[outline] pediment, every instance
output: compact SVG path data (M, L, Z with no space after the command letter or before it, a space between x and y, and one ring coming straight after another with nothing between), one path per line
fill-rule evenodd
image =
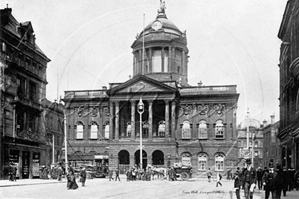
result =
M143 80L139 81L138 81L131 85L129 85L126 87L116 92L119 93L124 93L141 92L161 92L166 91L166 89L158 86L156 85L151 84L145 81L141 81Z

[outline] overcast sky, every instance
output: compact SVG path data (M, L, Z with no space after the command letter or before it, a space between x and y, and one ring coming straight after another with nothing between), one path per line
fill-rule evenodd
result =
M240 94L238 105L237 118L238 123L244 120L248 107L251 117L261 122L266 119L270 123L270 115L275 113L275 121L279 120L279 64L280 41L277 36L287 0L186 0L165 0L167 17L182 31L186 30L189 51L188 76L188 83L195 87L200 80L205 86L216 85L237 85L237 89ZM136 36L143 28L143 14L145 14L145 26L155 19L160 2L159 0L21 0L5 0L0 3L3 9L8 3L15 18L20 22L31 21L36 35L36 42L46 55L51 59L47 71L47 98L52 101L59 96L64 97L64 90L85 90L100 89L110 83L127 81L132 73L133 58L131 46Z

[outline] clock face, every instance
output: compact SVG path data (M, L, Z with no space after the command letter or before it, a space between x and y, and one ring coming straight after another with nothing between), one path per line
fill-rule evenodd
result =
M162 26L161 22L157 21L156 21L152 24L152 28L155 30L159 30L158 29L162 28Z

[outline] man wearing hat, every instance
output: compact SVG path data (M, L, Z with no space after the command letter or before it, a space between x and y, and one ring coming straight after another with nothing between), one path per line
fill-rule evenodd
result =
M251 159L246 159L246 168L244 168L243 173L242 181L242 185L244 188L244 194L246 199L252 199L253 197L254 190L256 183L257 178L256 176L256 172L254 168L252 167L251 163Z
M277 174L274 168L273 162L270 162L269 165L269 170L266 172L264 174L262 179L265 191L265 199L268 199L270 194L271 192L272 194L272 198L275 198L276 196L276 192L274 188L275 180Z

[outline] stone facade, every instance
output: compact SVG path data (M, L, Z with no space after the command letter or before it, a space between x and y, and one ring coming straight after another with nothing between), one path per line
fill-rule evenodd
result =
M1 139L0 144L1 148L0 152L1 156L0 160L0 176L2 179L7 178L9 165L13 162L17 167L17 177L22 178L30 178L39 177L39 166L48 164L47 158L48 154L46 135L47 126L44 111L46 108L42 102L46 95L46 86L47 82L46 75L47 64L50 60L41 50L37 45L35 41L35 36L31 22L20 23L13 17L11 8L0 9L1 32L0 36L1 48L0 56L1 68L1 86L0 95L1 101L0 124Z
M108 89L73 91L65 91L64 99L67 117L69 143L68 148L69 160L75 166L82 164L91 164L100 165L107 164L114 169L119 167L121 172L135 165L140 166L140 142L142 138L142 150L143 168L150 164L160 167L166 167L173 166L173 163L180 162L191 165L194 171L204 172L208 169L222 171L235 167L238 161L237 157L238 151L236 141L236 109L239 95L236 90L236 85L208 86L192 86L188 84L188 52L186 34L178 29L166 16L165 9L160 9L155 20L150 23L136 38L132 45L133 53L133 77L124 83L111 83ZM143 111L139 111L139 105L142 101Z
M299 0L289 0L287 3L280 27L278 34L278 38L282 41L280 48L280 61L279 65L280 75L280 93L279 97L280 103L280 124L278 136L280 140L281 154L281 163L284 168L287 169L293 168L297 170L299 169Z

